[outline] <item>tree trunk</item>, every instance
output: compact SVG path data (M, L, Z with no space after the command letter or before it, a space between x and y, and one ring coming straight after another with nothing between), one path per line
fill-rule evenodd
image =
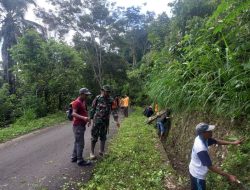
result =
M134 47L133 46L132 51L133 65L133 67L135 67L137 63L136 56L136 51Z
M9 89L11 94L15 93L15 77L13 73L13 67L15 64L15 63L11 58L9 50L12 46L16 44L17 42L16 38L17 38L15 33L16 31L15 25L13 19L11 16L7 16L4 26L3 37L2 53L3 65L4 73L3 75L4 81L8 83L10 87L10 89Z

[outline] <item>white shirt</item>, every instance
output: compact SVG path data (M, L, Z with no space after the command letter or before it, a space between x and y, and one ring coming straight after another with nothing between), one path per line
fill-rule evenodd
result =
M189 165L189 171L192 176L199 179L203 179L204 180L208 171L208 166L212 165L208 152L208 146L212 145L217 143L217 141L213 139L204 140L199 136L198 135L195 139L194 144L192 149L191 160L190 164Z

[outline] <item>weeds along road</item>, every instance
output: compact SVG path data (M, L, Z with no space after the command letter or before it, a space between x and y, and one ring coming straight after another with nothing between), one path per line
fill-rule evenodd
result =
M71 163L70 159L73 147L73 134L72 127L70 122L66 122L56 126L44 129L24 136L2 144L0 144L0 190L28 190L43 189L56 190L61 188L64 183L73 180L85 182L88 181L91 175L94 164L92 166L80 167L75 163ZM91 128L86 127L85 138L84 158L89 157L90 150ZM112 116L111 119L108 138L109 140L116 130ZM99 142L95 152L98 152L99 148Z

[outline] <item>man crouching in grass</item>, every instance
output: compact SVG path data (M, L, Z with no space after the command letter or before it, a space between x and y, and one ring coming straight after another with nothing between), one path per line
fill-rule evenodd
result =
M195 139L192 150L191 159L191 161L189 165L189 169L191 181L191 190L206 190L206 183L205 178L208 171L208 169L213 172L221 175L226 177L231 182L238 182L236 176L226 173L217 167L212 165L212 162L209 155L208 150L208 146L210 146L214 144L223 145L231 145L229 144L236 145L241 144L243 140L238 140L231 142L212 138L212 132L215 128L215 125L210 125L205 123L201 123L196 126L196 130L197 136Z

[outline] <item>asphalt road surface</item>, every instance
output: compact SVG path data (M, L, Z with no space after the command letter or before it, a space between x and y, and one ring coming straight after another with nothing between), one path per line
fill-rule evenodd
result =
M0 144L0 190L42 190L40 189L57 190L62 189L63 185L69 181L80 181L85 183L90 179L94 165L94 163L90 166L80 167L75 163L71 163L70 160L73 147L73 140L74 142L72 127L70 122L66 122L61 124L32 133L13 140L2 144ZM90 150L91 126L85 130L85 138L84 159L89 157ZM111 119L108 140L116 131L113 119ZM99 146L99 142L95 150L98 154Z

